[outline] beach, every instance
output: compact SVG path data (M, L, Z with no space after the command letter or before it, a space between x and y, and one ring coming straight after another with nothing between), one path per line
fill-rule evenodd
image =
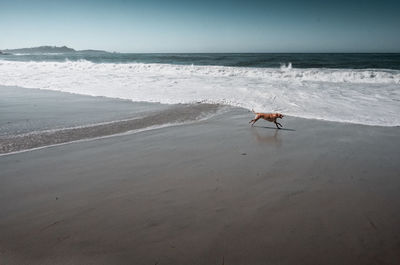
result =
M259 120L253 128L247 123L254 117L251 112L242 108L218 106L215 111L206 106L206 116L194 114L184 119L172 119L187 112L179 108L162 119L171 119L173 124L160 123L143 126L138 130L130 128L117 136L104 133L92 140L90 132L81 136L81 140L14 154L1 154L0 162L0 264L225 264L400 264L400 250L400 127L370 126L287 116L281 122L284 128L276 131L274 124ZM0 119L3 125L11 122L0 137L8 137L16 132L27 133L41 129L52 130L142 117L154 112L162 113L175 107L169 105L138 103L122 100L72 95L68 102L64 93L3 87L0 102L5 109L14 108ZM26 110L27 102L36 102L42 112L33 108ZM92 107L83 108L91 99L100 109L95 112ZM30 124L15 122L24 120L24 114L31 118ZM48 116L46 126L42 124L44 112ZM113 114L104 114L107 110L114 110Z

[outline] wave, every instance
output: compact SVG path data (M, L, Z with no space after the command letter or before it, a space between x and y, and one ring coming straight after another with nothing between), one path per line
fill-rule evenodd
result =
M141 101L166 103L170 104L200 102L226 104L264 112L279 111L292 116L369 125L390 126L400 126L400 70L364 69L341 69L311 68L303 69L293 68L290 63L279 68L258 68L161 64L127 63L95 63L84 60L78 61L52 62L34 62L0 61L0 85L47 89L96 96L101 96Z

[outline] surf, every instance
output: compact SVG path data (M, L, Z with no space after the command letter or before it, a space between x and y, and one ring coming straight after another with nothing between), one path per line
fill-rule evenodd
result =
M223 104L266 112L278 111L290 116L378 126L400 126L400 70L380 69L339 69L317 68L295 68L289 63L277 68L214 66L147 63L96 63L85 60L56 62L43 61L37 62L8 61L2 60L0 64L0 85L54 90L86 95L126 99L134 101L156 102L169 104L201 102L215 104Z

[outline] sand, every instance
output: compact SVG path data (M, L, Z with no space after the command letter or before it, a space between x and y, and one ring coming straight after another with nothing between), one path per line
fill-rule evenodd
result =
M287 117L281 122L285 130L275 130L271 123L259 121L253 129L247 123L253 117L247 110L233 108L210 119L183 125L106 138L68 144L15 154L0 156L0 264L266 264L400 264L400 128L366 126ZM118 106L119 101L109 103Z

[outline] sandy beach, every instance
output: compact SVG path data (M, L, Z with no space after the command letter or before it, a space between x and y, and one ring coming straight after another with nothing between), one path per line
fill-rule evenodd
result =
M284 130L276 130L271 122L259 121L253 129L247 122L254 116L248 111L238 108L229 108L207 119L174 126L110 137L72 143L19 153L0 156L0 264L30 264L34 265L61 264L228 264L284 264L353 264L400 264L400 127L369 126L285 117L282 122ZM87 105L87 99L76 95L66 104L62 93L36 90L31 94L24 90L4 90L0 101L2 126L8 123L8 135L27 127L14 122L24 120L24 115L31 117L30 127L22 133L40 128L51 129L130 118L150 110L164 110L165 106L142 106L127 101L95 98L94 105L115 111L113 115L104 116L100 110L78 108L80 100ZM33 101L39 103L42 113L32 108L24 113L17 111ZM48 114L48 126L34 122L43 120L43 113ZM60 98L56 105L53 98Z

